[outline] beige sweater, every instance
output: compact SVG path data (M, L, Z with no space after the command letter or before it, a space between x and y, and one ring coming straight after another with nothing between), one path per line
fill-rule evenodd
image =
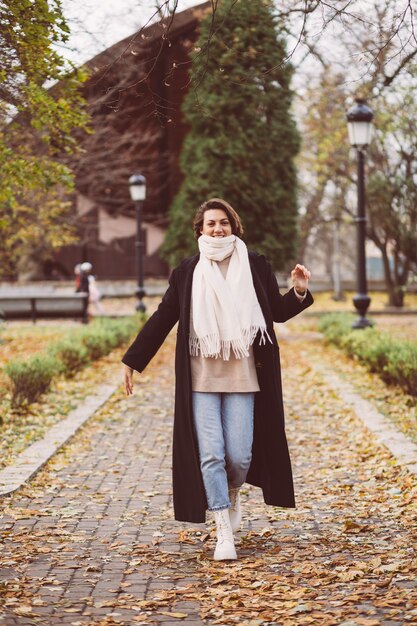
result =
M256 372L253 348L251 347L247 358L236 359L232 351L229 361L212 358L204 358L200 356L191 356L192 390L200 392L256 392L260 390ZM218 263L224 277L226 276L230 260L229 257Z

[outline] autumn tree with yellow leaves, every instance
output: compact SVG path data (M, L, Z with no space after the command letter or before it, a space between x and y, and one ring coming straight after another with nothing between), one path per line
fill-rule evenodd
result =
M70 242L74 236L68 220L69 212L65 197L73 182L71 170L65 165L65 156L77 152L77 143L74 137L74 129L87 127L87 116L78 89L85 76L58 53L57 46L67 41L69 32L59 0L33 2L29 0L3 0L0 4L0 21L2 25L0 33L0 236L3 244L0 251L0 276L14 276L24 261L47 259L51 251Z

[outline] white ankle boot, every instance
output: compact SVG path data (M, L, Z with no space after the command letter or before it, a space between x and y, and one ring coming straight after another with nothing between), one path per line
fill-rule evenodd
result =
M232 531L235 532L240 528L242 516L241 515L240 497L239 492L239 488L229 488L229 496L231 503L231 507L229 510L229 515Z
M221 560L236 560L237 558L234 542L233 534L229 516L229 509L224 509L219 511L214 511L214 516L216 527L217 542L214 554L214 560L220 561Z

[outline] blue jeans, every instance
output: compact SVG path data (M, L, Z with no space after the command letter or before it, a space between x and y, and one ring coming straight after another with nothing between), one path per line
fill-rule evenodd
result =
M216 511L231 507L228 492L229 487L235 488L241 486L245 481L251 460L253 435L254 393L228 393L192 392L194 424L198 443L201 471L208 504L208 510Z

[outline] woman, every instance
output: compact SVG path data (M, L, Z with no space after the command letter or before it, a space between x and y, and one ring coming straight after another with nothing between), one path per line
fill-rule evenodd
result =
M282 507L295 507L291 467L285 432L278 346L272 322L284 322L312 304L313 298L307 289L310 273L303 265L296 265L291 274L294 288L284 295L280 295L276 278L264 256L248 251L241 238L243 230L239 216L226 201L215 198L203 203L194 218L194 231L201 254L184 260L171 274L168 288L157 310L147 322L122 359L125 366L124 376L126 393L130 395L133 389L133 370L143 371L177 321L175 416L173 442L173 487L175 518L181 521L204 522L206 509L213 512L216 524L217 541L214 560L236 559L233 532L239 528L241 519L239 489L245 481L262 488L265 503Z
M89 262L84 262L80 265L77 265L74 269L75 274L79 270L79 279L76 291L79 292L84 292L88 294L88 305L93 304L99 314L103 314L103 309L100 303L101 294L97 286L96 278L92 273L93 265Z

